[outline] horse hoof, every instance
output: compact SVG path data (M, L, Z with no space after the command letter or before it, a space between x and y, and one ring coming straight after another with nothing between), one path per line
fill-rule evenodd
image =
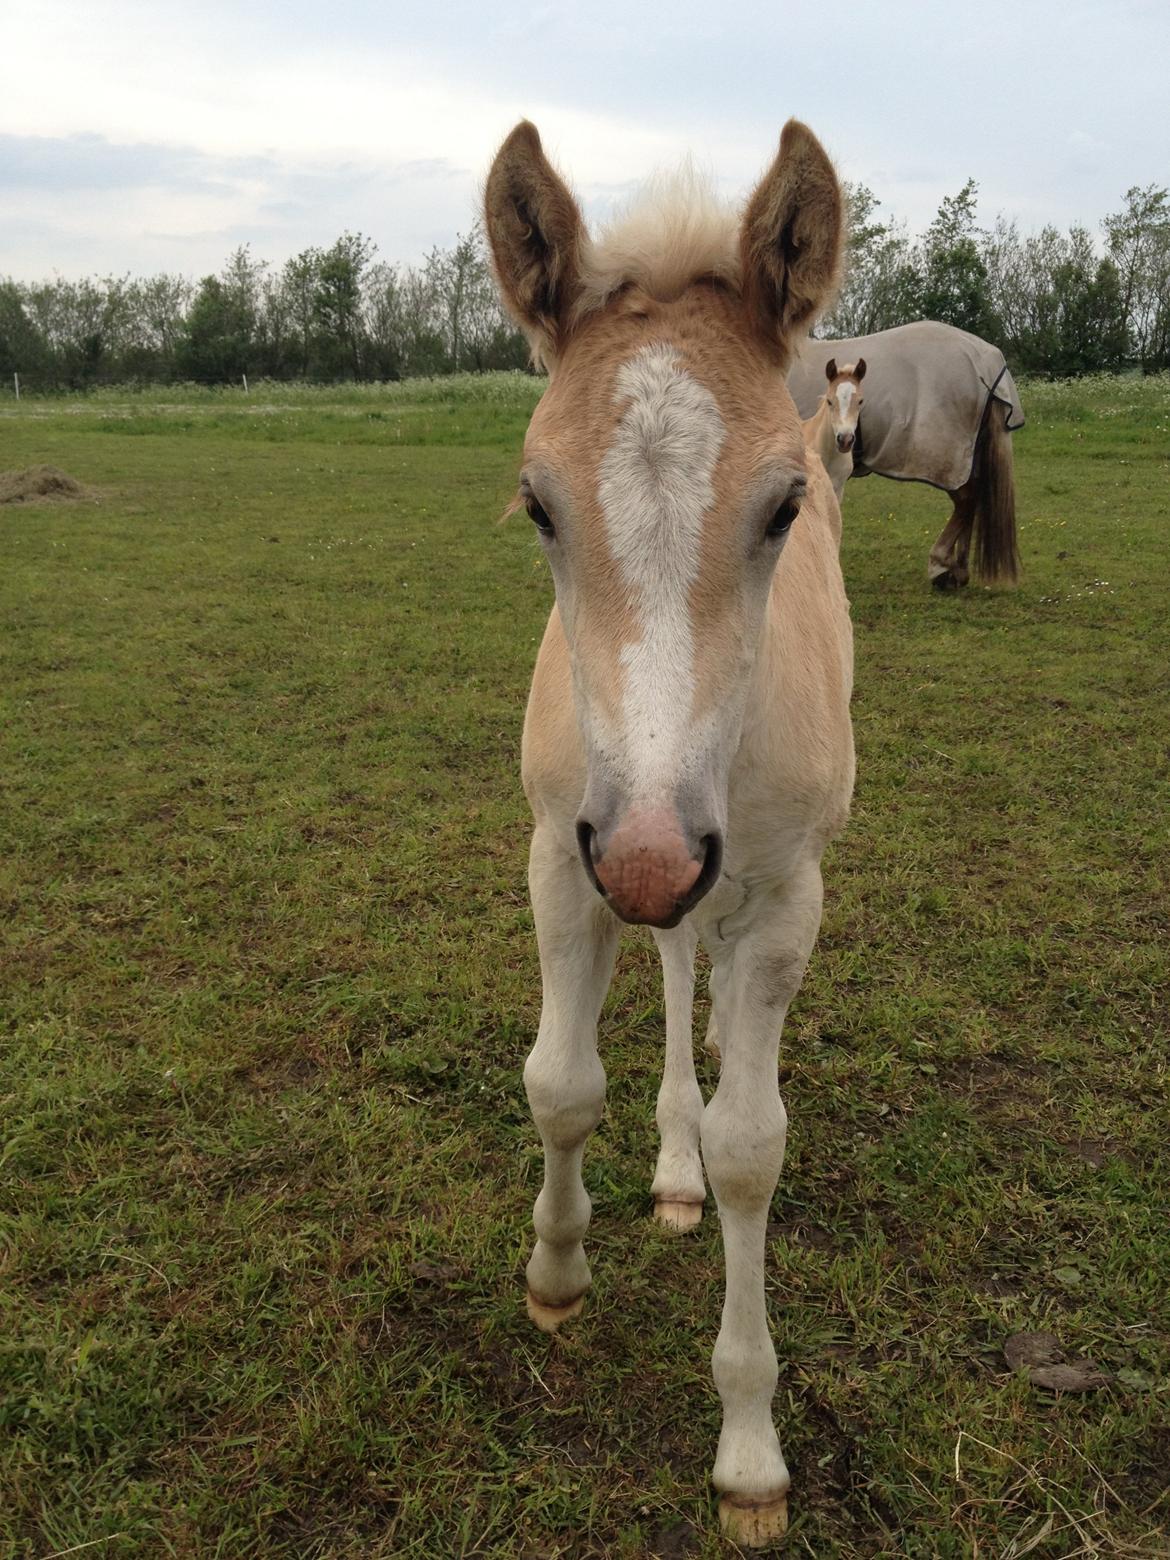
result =
M663 1199L656 1198L653 1216L656 1222L670 1229L681 1232L695 1228L702 1221L703 1203L694 1201Z
M786 1495L757 1501L743 1497L723 1495L719 1503L720 1523L723 1535L744 1548L762 1548L784 1536L788 1526L787 1499Z
M708 1024L703 1043L703 1048L706 1053L715 1060L721 1062L722 1056L718 1038L718 1031L713 1014Z
M947 570L933 576L931 582L934 588L941 591L949 591L961 588L966 583Z
M574 1300L562 1305L551 1305L540 1300L529 1290L526 1295L527 1312L531 1321L542 1331L549 1334L555 1333L562 1324L582 1314L584 1302L584 1294L580 1295Z

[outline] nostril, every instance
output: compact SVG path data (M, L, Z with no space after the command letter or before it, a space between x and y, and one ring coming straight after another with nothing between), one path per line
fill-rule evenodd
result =
M722 835L713 832L703 837L699 844L704 852L701 871L692 890L696 899L708 890L720 874L723 849Z
M595 864L599 854L596 831L587 820L581 819L576 823L576 834L580 855L588 877L597 891L604 895L605 891L598 878Z
M721 834L714 832L700 838L696 859L701 859L700 871L690 888L677 905L673 924L702 899L718 879L721 871L723 844Z

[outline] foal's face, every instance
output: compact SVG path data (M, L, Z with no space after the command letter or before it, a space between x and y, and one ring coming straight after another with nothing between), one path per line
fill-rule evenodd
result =
M866 368L865 359L859 359L857 365L846 365L839 371L833 359L825 366L828 385L826 397L831 426L838 450L844 453L852 450L856 441L858 421L863 402L862 382Z
M718 877L727 815L727 791L772 578L804 492L803 434L782 376L795 338L808 327L831 293L841 242L841 197L832 166L809 129L790 120L774 161L731 229L685 206L667 212L656 229L630 229L620 241L592 244L571 193L549 163L533 125L520 123L497 152L485 189L485 224L503 300L550 371L550 384L529 428L520 490L550 558L569 656L588 774L576 826L585 869L620 917L661 926L674 925Z
M573 670L576 706L587 762L587 783L577 822L582 857L592 880L624 919L674 925L718 877L726 822L728 783L772 579L805 493L804 449L800 425L774 354L763 352L746 324L742 302L710 284L697 284L672 304L655 303L632 289L582 328L564 353L529 429L519 489L551 565Z

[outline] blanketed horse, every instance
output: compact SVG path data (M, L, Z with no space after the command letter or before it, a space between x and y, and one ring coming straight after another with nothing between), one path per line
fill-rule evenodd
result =
M976 336L940 322L922 321L853 339L805 341L789 375L789 387L803 418L811 417L824 393L825 364L865 358L873 376L854 447L853 476L877 474L895 479L924 482L948 492L954 506L949 521L931 548L927 575L938 589L965 586L969 578L969 553L978 578L987 583L1013 583L1019 578L1011 432L1025 423L1016 386L999 349Z
M842 200L831 164L809 129L790 121L775 160L739 218L687 181L659 192L596 240L587 235L575 199L545 157L535 127L522 122L500 148L485 186L485 225L503 300L550 376L526 436L518 493L551 567L556 599L539 652L524 729L521 773L535 820L529 875L543 979L543 1014L524 1080L546 1157L527 1278L529 1315L549 1332L579 1312L591 1277L583 1245L592 1207L580 1174L586 1137L601 1118L606 1087L596 1030L623 922L650 924L665 968L666 1063L656 1113L662 1141L652 1186L656 1218L678 1229L699 1222L709 1176L725 1238L726 1296L712 1366L724 1413L714 1471L724 1528L743 1543L764 1544L784 1529L789 1478L770 1413L778 1369L768 1327L764 1283L767 1215L784 1157L787 1120L778 1089L778 1046L784 1015L799 985L821 921L821 853L846 820L853 781L851 626L838 558L841 513L820 461L807 454L785 375L795 345L832 294L841 248ZM722 1064L718 1087L705 1105L693 1069L693 963L700 940L708 952Z

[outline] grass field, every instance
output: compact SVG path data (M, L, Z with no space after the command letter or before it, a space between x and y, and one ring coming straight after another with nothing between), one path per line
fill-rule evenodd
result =
M696 1557L720 1555L707 1479L719 1421L708 1367L723 1291L717 1219L678 1241L647 1220L663 1012L649 938L631 935L602 1025L610 1103L587 1159L595 1285L581 1322L551 1341L526 1323L521 1275L541 1163L519 1076L538 1018L538 975L525 884L527 822L517 774L520 720L551 586L526 521L499 526L536 384L503 378L344 391L193 392L0 403L0 469L50 461L88 486L92 499L0 507L0 1160L0 1556L223 1557ZM1170 1556L1170 713L1170 386L1165 379L1025 387L1030 426L1016 437L1025 581L1014 593L931 594L924 563L946 503L929 490L870 479L848 488L844 564L856 624L858 787L852 825L827 860L823 935L782 1044L790 1153L775 1201L768 1298L782 1368L775 1413L794 1480L789 1552L817 1557ZM1019 1331L1045 1330L1108 1377L1095 1391L1055 1396L1007 1369L1002 1348Z

